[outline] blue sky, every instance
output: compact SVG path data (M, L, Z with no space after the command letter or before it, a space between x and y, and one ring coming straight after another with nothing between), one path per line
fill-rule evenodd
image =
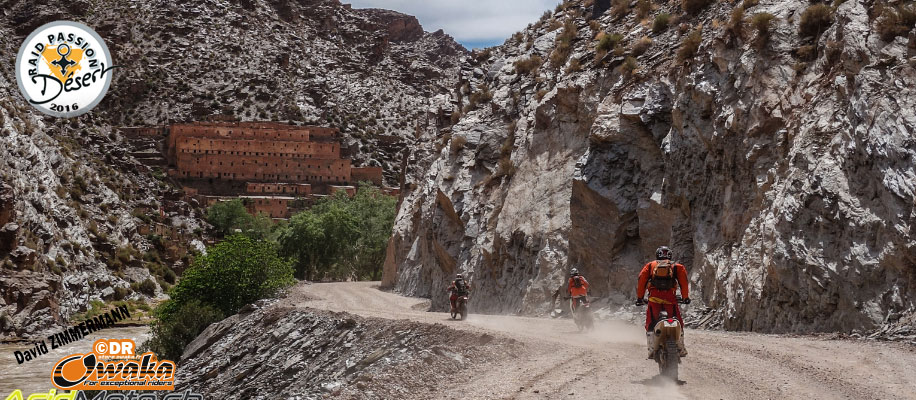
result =
M560 0L341 0L342 3L350 3L355 8L384 8L416 16L425 30L430 32L442 29L468 49L498 45L515 32L538 20L545 10L552 9L558 4Z

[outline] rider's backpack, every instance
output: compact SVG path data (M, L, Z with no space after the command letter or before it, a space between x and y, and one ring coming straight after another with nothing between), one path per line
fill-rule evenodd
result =
M580 276L576 276L574 277L573 278L573 284L575 288L580 288L584 285L582 283L582 279Z
M676 283L676 276L675 278L676 271L675 264L669 260L658 260L651 272L650 284L657 289L664 290L669 290L674 288Z

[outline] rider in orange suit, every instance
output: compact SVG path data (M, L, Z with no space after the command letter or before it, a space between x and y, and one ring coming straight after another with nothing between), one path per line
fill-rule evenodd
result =
M637 290L637 305L641 305L646 291L648 291L649 296L645 326L646 332L651 333L652 325L657 319L661 311L667 311L668 315L674 315L683 327L683 322L676 296L678 286L685 305L690 303L687 273L686 268L680 263L674 263L674 276L678 285L667 290L655 288L650 281L652 272L661 260L671 260L672 252L668 247L662 246L656 252L656 260L648 263L643 267L639 275ZM683 343L683 334L678 343L679 348L682 356L686 356L687 353ZM651 341L650 344L650 358L651 356Z
M470 284L464 280L462 274L458 273L460 274L456 274L456 279L452 281L450 286L445 290L450 293L450 302L451 310L453 313L456 309L457 305L456 303L459 296L468 294L470 290Z
M571 311L575 313L576 303L576 298L581 297L586 297L586 302L589 285L585 277L580 275L579 271L575 268L572 268L568 283L567 290L570 295L571 305ZM578 278L578 286L576 283Z

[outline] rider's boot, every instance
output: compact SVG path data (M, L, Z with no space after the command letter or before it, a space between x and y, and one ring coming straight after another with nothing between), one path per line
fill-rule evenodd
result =
M648 352L647 359L653 359L655 351L655 336L654 331L646 331L647 344L647 348Z
M683 329L677 343L680 357L684 357L688 355L687 349L686 349L684 341L684 334Z

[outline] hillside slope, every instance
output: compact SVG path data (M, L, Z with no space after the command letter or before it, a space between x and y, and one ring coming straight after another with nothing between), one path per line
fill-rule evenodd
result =
M594 294L615 308L633 301L637 273L659 245L668 244L688 269L695 299L708 307L694 322L704 326L771 332L876 330L885 336L913 336L916 305L916 251L913 233L916 132L916 35L910 21L888 29L894 9L877 3L849 0L829 9L829 21L799 30L808 1L749 1L743 15L732 17L740 3L716 2L690 14L680 9L681 2L651 2L650 10L596 10L603 2L571 1L491 51L480 67L484 72L465 87L470 103L458 123L417 154L418 162L389 246L383 283L405 294L431 297L434 310L447 307L443 291L454 272L469 273L476 288L470 307L488 312L545 313L570 267L578 267L592 282ZM667 26L659 23L660 14L670 14ZM600 31L609 36L598 50Z
M156 1L72 2L63 7L53 1L0 1L0 51L6 61L0 69L0 151L3 166L0 171L0 242L0 330L4 335L23 336L56 324L65 324L72 314L86 310L92 300L143 299L160 296L174 278L188 263L182 257L189 248L201 248L202 210L195 204L185 204L180 193L160 172L137 163L116 127L200 120L216 113L246 120L274 120L339 127L355 165L383 165L389 185L397 182L402 152L420 132L450 123L451 104L448 94L455 85L466 50L445 34L425 32L414 17L383 10L354 10L334 0L271 1L263 0L180 2ZM16 86L12 63L25 36L41 24L62 19L83 22L101 34L120 68L105 99L90 113L67 121L43 117L25 103ZM147 234L144 227L159 228L169 235ZM151 280L142 294L137 288L145 280Z

